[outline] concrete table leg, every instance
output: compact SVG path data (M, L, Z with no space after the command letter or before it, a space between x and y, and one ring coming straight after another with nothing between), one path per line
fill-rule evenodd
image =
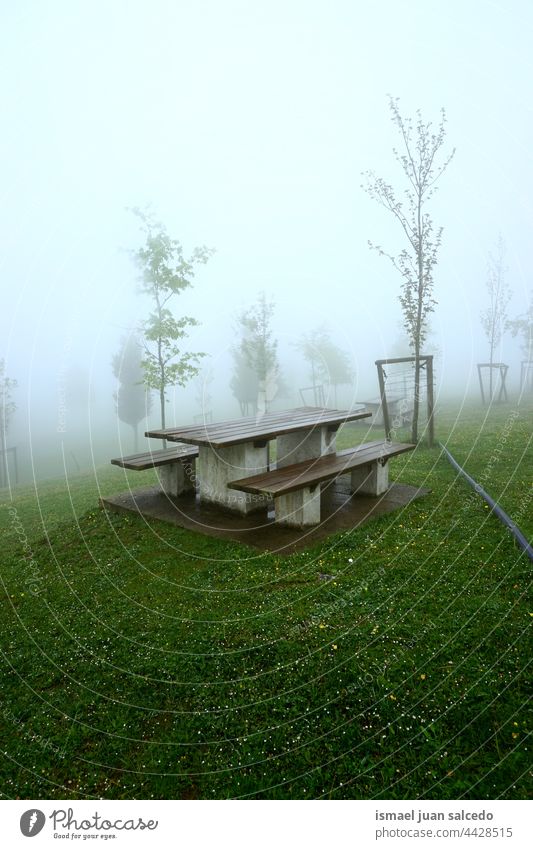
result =
M266 472L268 468L268 443L258 448L251 442L225 447L199 446L198 468L200 501L216 504L227 509L243 514L262 509L266 506L268 499L260 495L245 493L230 489L227 485L230 481Z
M282 467L336 452L336 430L329 429L326 425L312 430L302 430L279 436L276 441L277 447L277 468Z
M155 468L156 470L160 484L165 493L172 497L176 497L184 493L194 490L195 486L195 459L187 459Z
M314 488L309 487L275 498L275 513L276 523L287 526L301 528L315 525L320 523L320 485L316 485Z
M388 462L382 464L376 461L370 464L364 465L352 470L351 475L351 492L363 495L379 496L388 490L389 484Z

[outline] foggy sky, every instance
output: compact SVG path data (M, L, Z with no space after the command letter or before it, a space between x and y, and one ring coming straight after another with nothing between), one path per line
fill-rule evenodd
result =
M229 381L227 351L232 339L232 316L264 289L277 303L275 326L286 358L295 337L326 320L341 346L351 350L363 394L375 384L374 359L388 354L400 331L399 277L387 261L368 250L368 238L394 251L403 246L397 226L360 188L362 171L372 168L398 186L401 178L390 149L398 141L388 113L387 92L399 97L403 114L421 107L424 117L438 122L441 105L447 109L447 147L458 149L431 207L435 221L445 227L434 289L439 304L432 323L443 360L438 380L467 393L475 364L488 356L478 316L484 306L487 257L501 233L507 244L508 281L514 292L509 314L524 312L532 285L532 78L533 8L531 2L454 2L306 0L158 2L33 2L1 5L0 144L2 166L1 348L10 376L19 379L18 403L35 418L42 406L57 404L57 376L73 365L85 367L94 386L113 387L109 363L122 330L146 315L148 302L136 295L136 271L127 252L141 243L136 221L126 207L150 203L187 253L200 243L217 249L212 260L198 271L195 287L176 300L174 310L197 316L203 324L191 335L190 348L208 351L219 382ZM500 357L515 366L509 382L517 381L518 343L506 336Z

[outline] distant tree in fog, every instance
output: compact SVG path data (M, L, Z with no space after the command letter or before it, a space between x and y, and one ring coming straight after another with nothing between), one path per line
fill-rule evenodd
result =
M513 337L521 336L521 349L524 356L527 361L533 361L533 290L529 298L529 304L526 313L520 315L515 319L508 321L507 325L511 331Z
M493 398L493 368L495 353L500 343L507 324L507 308L511 295L511 291L505 280L506 269L505 264L505 243L501 236L498 240L496 253L489 256L486 285L489 297L489 306L481 312L481 324L489 344L489 399Z
M520 386L521 390L526 388L533 389L533 290L529 297L528 311L507 323L508 328L511 330L513 337L519 336L521 339L520 347L525 360L521 367L521 371Z
M400 149L393 148L393 154L403 173L405 180L404 186L399 192L371 170L364 173L367 183L362 188L376 201L395 217L406 245L397 255L388 254L380 245L369 242L371 248L390 260L403 279L400 300L404 318L404 325L415 360L414 404L411 440L416 443L418 436L418 421L420 401L420 356L427 333L427 321L436 304L433 294L434 283L433 274L444 228L435 228L426 205L436 190L436 184L454 156L455 149L446 157L440 159L446 136L446 111L441 109L441 118L438 128L434 130L431 122L424 122L420 111L416 111L416 121L399 113L398 99L389 96L390 117L400 136Z
M150 391L144 384L144 373L142 365L143 349L136 334L132 333L122 338L119 351L112 357L112 366L113 374L117 380L119 386L113 395L115 401L117 414L120 420L131 426L133 432L134 452L138 450L138 424L149 415L152 407L152 399Z
M211 371L206 370L198 374L195 381L195 400L201 412L194 418L206 422L212 420L212 414L213 398L211 392L211 385L214 379Z
M69 410L77 410L85 413L88 409L94 399L94 385L91 381L89 373L86 367L78 363L73 363L67 367L62 377L66 403Z
M17 381L8 377L5 368L5 360L0 358L0 468L2 472L1 478L3 482L7 480L7 459L6 455L7 441L7 435L12 417L16 409L16 405L12 398L12 392L17 386Z
M232 348L231 352L233 360L233 373L230 382L230 388L233 395L239 403L242 416L256 413L259 388L259 382L257 374L249 364L246 356L241 346Z
M18 385L17 381L8 377L5 368L5 360L0 358L0 430L3 434L7 434L12 416L16 410L16 404L12 399L12 392Z
M412 353L409 339L402 324L400 324L398 335L388 350L388 356L393 357L411 357ZM429 355L433 355L435 359L440 358L442 354L440 347L435 340L436 334L429 320L426 323L426 335L424 343L424 352Z
M206 355L202 352L183 351L183 340L187 338L189 328L196 326L200 322L189 316L175 318L168 305L172 298L192 286L196 266L206 263L214 252L204 246L195 248L189 259L185 258L180 242L170 237L162 223L155 219L151 212L135 208L133 212L140 220L145 239L144 245L132 253L141 274L140 292L147 295L152 299L152 310L147 319L141 325L143 337L144 353L142 364L145 386L158 392L160 404L161 428L165 428L165 406L167 389L172 386L183 386L198 373L200 360Z
M337 407L337 390L338 386L350 384L354 380L355 372L348 353L332 342L324 348L323 354L326 364L329 385L333 387L334 393L334 403Z
M351 382L354 377L354 370L348 354L334 343L326 326L322 325L305 334L295 343L295 347L301 352L309 367L309 375L313 387L322 386L329 386L334 388L334 404L337 405L337 387Z
M274 311L274 303L267 300L266 295L262 292L254 305L241 313L237 319L240 342L238 348L233 351L235 369L231 385L233 393L239 400L248 400L247 395L253 385L253 380L247 373L251 370L257 382L256 397L256 407L259 412L267 412L270 403L280 392L282 385L277 349L278 344L272 329L272 319Z

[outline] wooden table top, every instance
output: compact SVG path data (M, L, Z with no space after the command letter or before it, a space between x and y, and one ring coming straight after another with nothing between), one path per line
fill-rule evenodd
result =
M228 446L247 442L273 439L278 436L302 430L311 430L325 426L335 428L346 422L358 420L370 416L371 412L363 411L336 410L318 407L302 407L294 409L243 418L217 423L205 423L201 425L192 425L147 431L145 435L150 438L157 438L197 445Z

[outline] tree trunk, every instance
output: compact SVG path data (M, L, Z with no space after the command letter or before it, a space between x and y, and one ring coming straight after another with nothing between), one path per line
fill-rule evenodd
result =
M419 411L420 389L420 358L419 345L417 345L415 349L415 366L414 389L413 416L411 435L411 442L417 445L418 439L418 423Z
M259 415L266 414L268 411L268 405L266 385L266 379L260 379L259 384L257 402L256 408Z
M160 402L161 424L161 429L165 429L166 425L165 412L165 397L164 386L160 390ZM163 441L163 449L167 447L165 438Z
M7 456L6 441L4 438L5 434L3 427L3 424L0 420L0 467L1 471L0 480L0 487L7 487L8 483Z
M161 429L165 429L166 425L165 420L165 397L166 379L165 366L162 353L162 338L160 334L157 339L159 372L160 398ZM162 309L158 295L156 295L157 309L158 313L159 325L161 328L162 316ZM163 448L166 448L166 440L163 438Z
M494 347L493 340L491 340L490 350L489 367L489 404L491 404L493 399L493 369Z
M137 453L138 451L138 423L136 423L132 425L133 432L133 436L134 452Z
M420 390L420 349L422 333L424 282L423 248L422 198L419 190L417 215L418 235L417 260L418 266L418 291L417 316L415 328L414 348L415 350L415 369L414 392L413 415L411 439L412 443L417 444L418 440L418 425Z
M165 396L164 389L160 389L160 409L161 427L163 430L166 426L165 411Z

